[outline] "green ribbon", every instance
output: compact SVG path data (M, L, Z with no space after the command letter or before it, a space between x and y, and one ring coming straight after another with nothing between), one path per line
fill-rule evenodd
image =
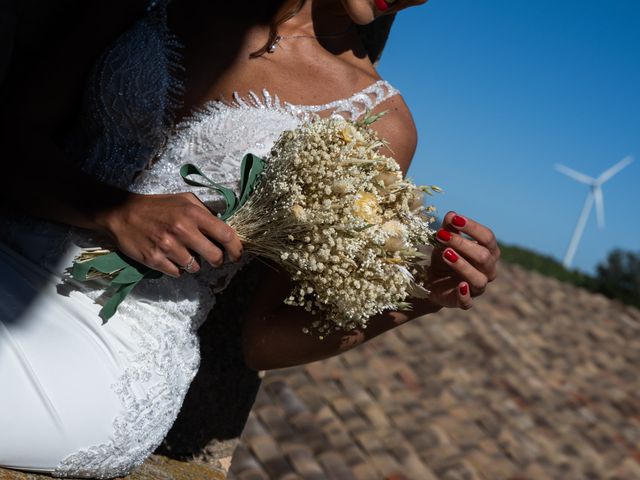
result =
M253 190L257 181L264 170L266 166L265 160L252 154L248 154L244 156L241 164L240 179L240 196L238 197L233 190L215 182L202 173L198 167L192 164L186 164L181 167L180 174L186 184L197 187L204 187L216 191L222 195L226 204L226 208L224 212L218 215L220 219L225 220L229 218L247 201Z
M156 279L161 277L162 273L145 266L118 252L111 252L87 261L79 262L74 262L70 275L76 280L82 282L92 280L92 271L115 277L111 281L110 286L115 288L115 292L98 313L105 322L114 315L119 305L142 279ZM265 160L252 154L246 154L241 162L240 197L236 195L234 191L215 182L202 173L198 167L192 164L185 164L180 169L180 174L186 184L193 186L208 188L221 194L225 200L226 206L224 212L218 215L224 222L246 203L266 166Z

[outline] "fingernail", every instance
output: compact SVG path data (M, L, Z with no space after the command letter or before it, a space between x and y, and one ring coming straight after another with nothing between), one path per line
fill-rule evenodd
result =
M452 219L452 224L457 227L459 228L464 227L466 223L466 219L463 217L458 215L454 215L454 216Z
M436 235L439 240L446 242L450 241L452 237L451 233L443 229L438 230L438 231Z
M466 284L462 284L459 288L460 294L464 296L467 295L468 291L468 285Z
M458 258L459 258L457 254L452 250L451 249L447 249L446 251L445 249L444 255L445 259L452 263L453 263L457 262Z

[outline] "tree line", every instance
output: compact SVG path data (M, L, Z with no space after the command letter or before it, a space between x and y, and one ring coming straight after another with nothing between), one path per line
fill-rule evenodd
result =
M636 252L619 249L612 250L603 261L598 264L595 275L589 275L576 269L567 269L557 260L549 256L543 255L525 248L517 246L500 244L503 260L543 274L578 286L640 308L640 251Z

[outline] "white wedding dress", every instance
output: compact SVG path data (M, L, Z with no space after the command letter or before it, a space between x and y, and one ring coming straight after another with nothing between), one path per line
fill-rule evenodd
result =
M98 282L79 284L69 279L67 270L82 247L96 244L87 232L29 217L0 217L0 466L65 476L108 478L126 474L154 451L172 426L199 363L197 330L215 302L215 292L222 290L244 261L217 269L204 267L200 274L143 281L120 306L118 312L104 325L98 314L105 285ZM175 41L167 29L165 3L155 1L144 16L103 55L90 77L81 124L69 142L68 154L88 173L113 185L146 194L192 191L214 209L220 199L207 190L192 189L183 183L177 171L186 161L196 164L210 177L237 190L240 161L246 152L265 156L283 130L294 128L317 113L329 112L355 119L398 92L382 80L346 99L319 106L297 106L284 103L267 92L242 98L236 95L232 103L211 102L190 119L173 129L171 113L181 92L173 74L179 63ZM149 161L160 153L158 160L149 168Z

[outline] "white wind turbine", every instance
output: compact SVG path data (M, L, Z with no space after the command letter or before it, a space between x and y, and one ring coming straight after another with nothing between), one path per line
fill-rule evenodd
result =
M555 165L556 170L583 184L589 185L590 188L585 201L584 206L569 244L562 264L568 269L572 262L587 220L595 200L597 223L601 230L604 226L604 207L602 189L602 184L609 180L627 166L634 160L632 156L628 156L623 159L605 171L597 178L593 178L560 164Z

